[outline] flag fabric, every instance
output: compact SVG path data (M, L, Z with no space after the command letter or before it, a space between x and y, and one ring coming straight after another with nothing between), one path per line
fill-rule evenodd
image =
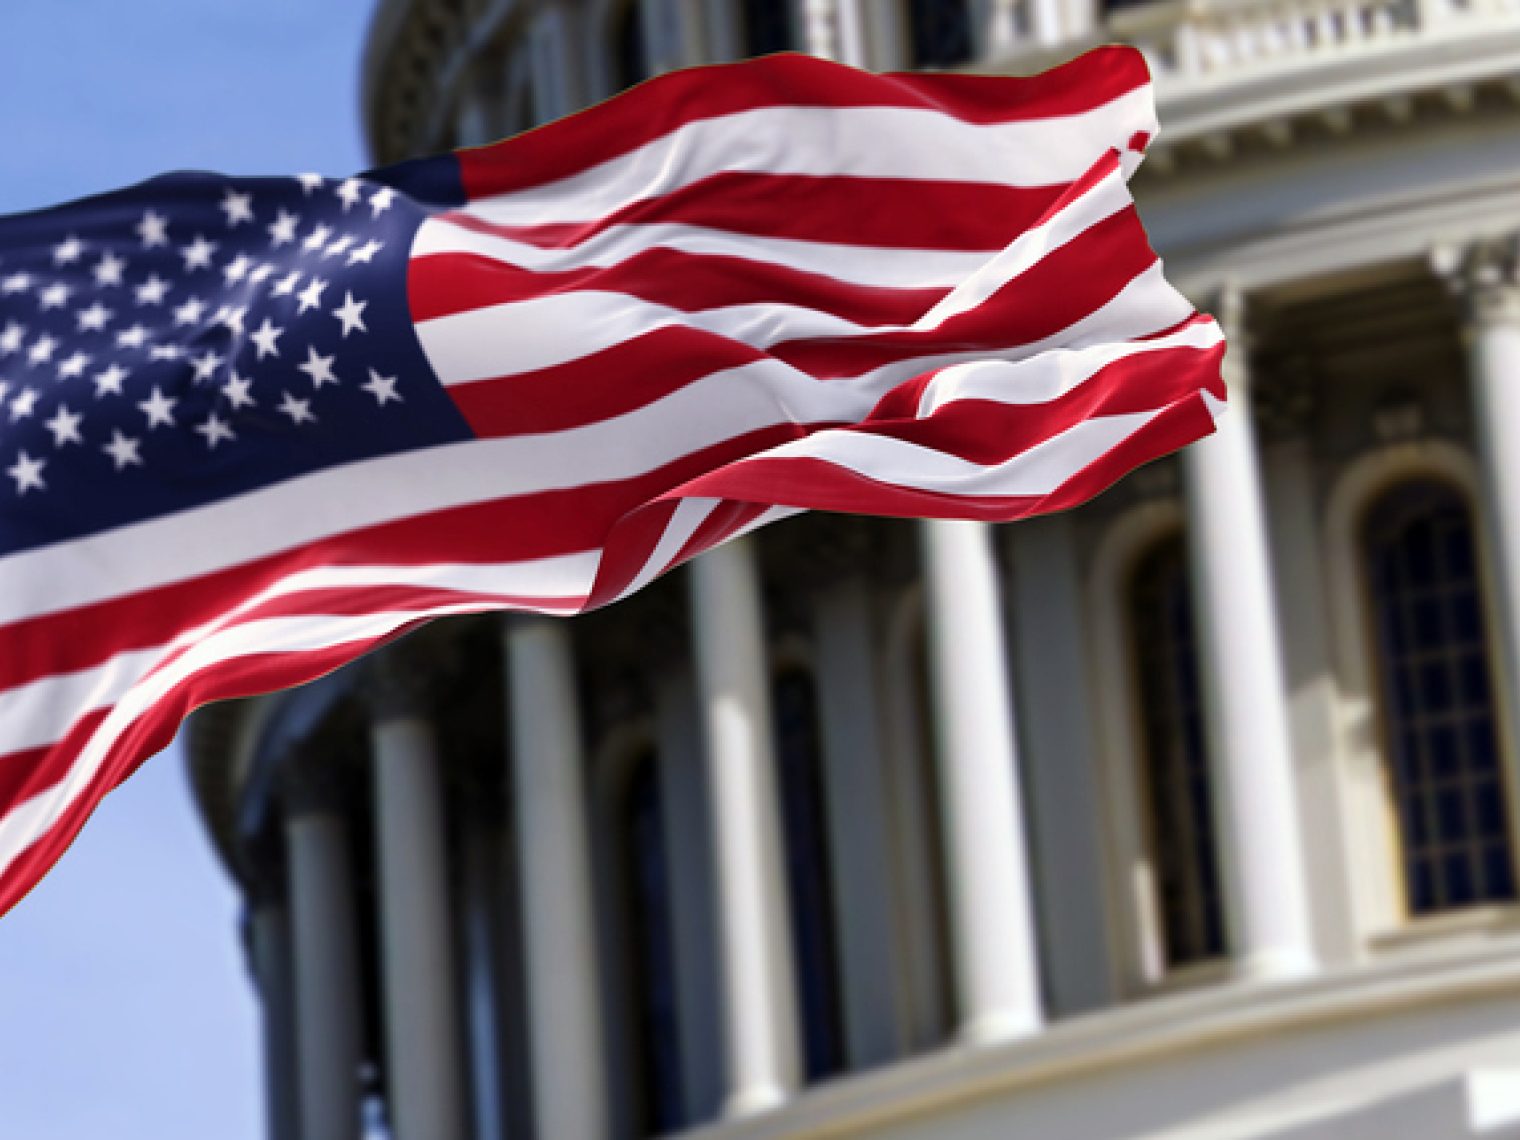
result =
M0 218L0 911L14 904L60 855L101 797L167 741L194 706L308 681L431 616L504 609L570 614L615 600L718 542L800 509L1007 520L1080 503L1132 468L1207 433L1222 405L1220 330L1166 283L1126 188L1156 125L1146 69L1137 52L1106 47L1036 78L868 73L794 54L669 74L571 117L497 144L338 179L176 174L46 211Z

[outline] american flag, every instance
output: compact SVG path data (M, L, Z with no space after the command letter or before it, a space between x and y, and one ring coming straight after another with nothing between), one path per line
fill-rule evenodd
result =
M1077 504L1137 465L1207 433L1223 402L1220 331L1166 283L1126 187L1156 124L1145 65L1134 51L1108 47L1036 78L867 74L814 58L786 56L670 74L580 114L502 143L340 179L177 174L47 211L0 218L0 911L11 907L61 854L102 796L168 741L193 707L310 680L430 616L508 608L567 614L612 601L724 539L802 509L1006 520Z

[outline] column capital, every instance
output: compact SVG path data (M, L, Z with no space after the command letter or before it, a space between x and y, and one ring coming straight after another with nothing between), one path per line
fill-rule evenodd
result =
M1211 312L1225 337L1227 350L1222 363L1221 372L1231 398L1239 398L1247 395L1250 376L1248 360L1252 342L1248 327L1249 311L1246 295L1237 282L1227 279L1214 284L1201 294L1201 308Z
M1465 245L1445 244L1434 247L1428 256L1431 267L1462 305L1467 334L1492 325L1520 325L1520 233L1471 242Z

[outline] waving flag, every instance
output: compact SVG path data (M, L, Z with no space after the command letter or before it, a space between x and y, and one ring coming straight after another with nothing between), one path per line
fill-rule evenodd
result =
M427 617L506 608L568 614L615 600L719 541L801 508L1005 520L1079 503L1139 464L1206 434L1222 401L1220 332L1165 282L1125 183L1156 127L1145 67L1136 52L1111 47L1035 78L868 74L816 59L789 55L668 75L585 112L503 143L338 180L178 174L48 211L0 219L0 911L12 905L63 851L95 804L202 703L308 681Z

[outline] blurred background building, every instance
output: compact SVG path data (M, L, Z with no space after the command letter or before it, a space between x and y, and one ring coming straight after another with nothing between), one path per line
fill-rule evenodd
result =
M273 1140L528 1138L1045 1137L1429 1138L1520 1135L1520 909L1516 874L1520 779L1520 4L1509 0L769 0L381 0L367 42L362 108L376 162L509 136L672 67L794 48L881 70L923 66L1027 73L1116 38L1141 46L1155 72L1163 130L1135 184L1142 214L1175 282L1227 326L1233 413L1217 437L1140 471L1080 511L1006 528L804 516L723 548L612 609L570 621L520 617L446 622L305 689L199 713L191 741L193 780L215 842L247 894L245 944L263 1006Z

